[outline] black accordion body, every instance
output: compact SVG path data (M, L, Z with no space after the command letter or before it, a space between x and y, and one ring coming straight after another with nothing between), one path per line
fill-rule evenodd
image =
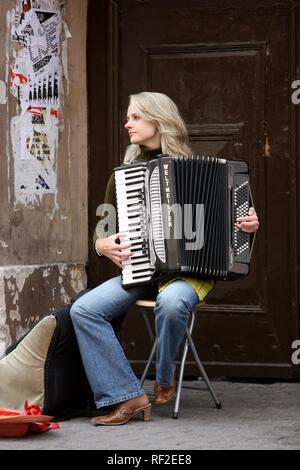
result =
M169 276L181 273L197 278L231 280L248 274L251 250L250 235L236 228L236 217L247 216L251 200L248 167L244 161L232 161L211 157L176 157L160 154L156 159L146 162L131 163L114 169L115 177L117 204L117 212L119 232L126 232L129 236L123 238L120 243L132 242L131 248L123 251L131 252L132 256L123 264L122 275L122 286L127 287L151 283Z

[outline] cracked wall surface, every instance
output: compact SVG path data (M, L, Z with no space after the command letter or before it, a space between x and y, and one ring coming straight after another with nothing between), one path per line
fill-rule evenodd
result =
M7 347L25 334L42 317L54 309L69 303L74 294L84 289L86 285L86 278L84 265L78 264L57 264L59 265L29 266L15 266L0 268L0 357L3 356Z

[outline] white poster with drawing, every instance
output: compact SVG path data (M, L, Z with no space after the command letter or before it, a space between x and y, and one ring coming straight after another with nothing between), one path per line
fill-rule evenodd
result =
M21 38L21 42L25 45L24 51L26 52L26 83L22 87L21 107L23 113L27 110L30 105L46 107L59 106L60 104L59 96L60 84L60 62L59 58L61 27L61 18L60 11L47 11L32 8L21 16L21 20L18 26L14 23L14 37Z

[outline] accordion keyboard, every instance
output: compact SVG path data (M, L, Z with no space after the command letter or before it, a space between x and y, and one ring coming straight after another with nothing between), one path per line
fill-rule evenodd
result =
M118 221L119 231L129 234L121 238L121 245L128 242L132 245L130 249L124 250L133 254L127 261L123 262L122 278L124 285L131 283L137 280L140 282L150 280L155 269L151 262L151 258L147 228L148 218L145 201L145 181L147 170L145 166L131 168L129 166L115 173L115 179L117 191Z

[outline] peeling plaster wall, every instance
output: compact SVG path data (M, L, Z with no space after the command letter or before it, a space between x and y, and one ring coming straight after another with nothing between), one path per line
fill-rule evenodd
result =
M68 303L71 297L76 293L84 289L86 284L85 268L83 264L62 264L43 265L41 266L12 266L4 268L0 268L0 357L5 353L5 349L13 342L27 332L38 320L52 309Z
M68 40L62 47L62 63L66 69L63 80L64 95L62 100L60 128L57 153L57 190L55 194L44 194L34 202L22 203L17 200L15 192L14 158L11 131L11 121L16 114L17 106L17 99L9 93L7 56L9 36L7 29L7 20L5 12L10 12L16 5L16 0L1 0L0 33L0 205L0 357L8 345L17 339L32 326L35 321L51 309L69 302L70 298L86 286L85 266L88 254L87 189L87 108L86 85L86 34L87 0L66 0L65 16Z

